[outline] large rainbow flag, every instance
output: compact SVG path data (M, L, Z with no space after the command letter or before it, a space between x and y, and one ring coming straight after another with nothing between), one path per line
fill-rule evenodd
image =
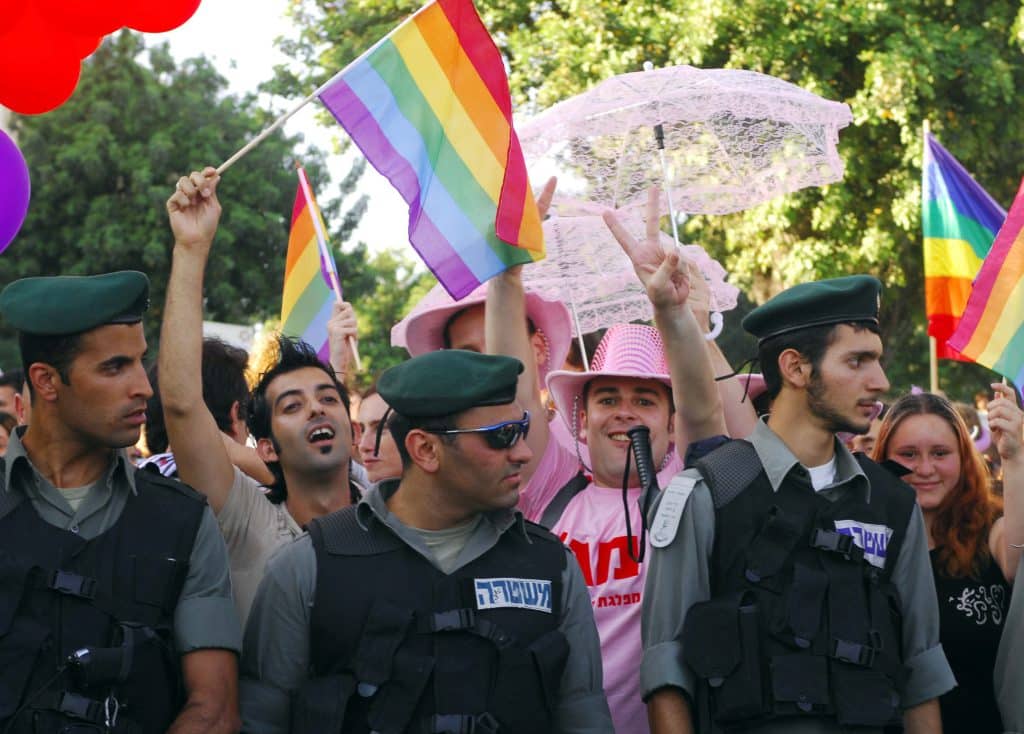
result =
M409 238L416 251L454 299L465 296L483 282L511 266L541 259L544 255L543 234L527 176L523 155L512 124L511 98L502 58L470 0L433 0L325 85L319 96L375 168L391 181L409 206Z
M340 295L336 296L332 288L337 282L336 266L327 246L324 223L304 170L298 167L299 183L293 209L288 245L281 313L281 332L289 336L298 337L315 347L323 362L329 362L329 347L327 333L327 323L332 313L333 304Z
M928 334L936 339L938 358L963 359L947 343L959 324L970 295L972 282L979 270L1005 217L1006 213L949 152L944 149L930 133L925 133L924 146L922 217L924 244L924 270Z
M1003 226L999 231L975 281L965 312L958 328L949 341L964 357L988 367L1012 380L1019 387L1024 385L1024 181L1023 181Z

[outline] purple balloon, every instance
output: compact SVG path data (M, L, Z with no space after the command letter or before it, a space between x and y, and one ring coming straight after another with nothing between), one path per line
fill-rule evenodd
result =
M25 160L14 141L0 129L0 252L4 251L17 234L23 223L28 210L31 189L29 173Z

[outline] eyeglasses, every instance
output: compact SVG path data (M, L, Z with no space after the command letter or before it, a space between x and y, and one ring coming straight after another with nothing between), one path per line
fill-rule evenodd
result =
M521 437L525 439L528 435L530 423L530 411L524 411L523 419L514 421L507 421L487 426L477 428L455 429L424 429L426 432L439 435L449 435L475 433L481 434L490 448L497 450L507 449L513 447Z

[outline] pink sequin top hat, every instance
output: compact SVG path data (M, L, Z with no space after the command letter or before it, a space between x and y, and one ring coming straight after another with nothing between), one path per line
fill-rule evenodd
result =
M444 348L444 328L458 312L486 301L487 287L486 282L459 301L455 301L439 284L420 300L408 315L391 329L391 346L404 347L413 357ZM547 357L537 367L542 381L551 370L562 368L570 348L572 337L571 318L567 307L560 301L548 300L527 290L526 295L526 314L545 340Z
M576 423L577 413L582 407L582 392L586 383L597 377L612 377L650 379L660 381L671 389L669 370L661 335L654 327L636 324L617 324L608 329L601 341L592 359L590 372L554 371L547 376L547 386L554 400L558 413L567 421Z

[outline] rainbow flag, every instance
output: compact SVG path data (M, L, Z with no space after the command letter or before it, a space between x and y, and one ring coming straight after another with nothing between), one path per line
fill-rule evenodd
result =
M544 255L543 236L520 145L512 125L511 98L502 58L470 0L433 0L321 88L319 96L373 166L390 180L409 206L409 237L411 244L455 300L465 296L483 282L511 266L541 259Z
M286 335L300 338L316 348L322 361L329 362L329 347L327 335L327 326L335 301L341 298L339 285L336 296L333 288L337 283L336 265L327 245L324 223L304 170L298 167L299 184L292 215L287 254L281 313L281 331Z
M1003 226L999 231L977 277L959 327L949 340L950 345L966 358L988 367L1010 379L1018 386L1024 385L1024 181L1023 181Z
M926 133L924 144L922 219L924 239L924 270L928 334L936 339L938 358L963 359L947 342L957 328L969 298L972 282L979 270L1005 217L1006 213L949 152L944 149L930 133Z

